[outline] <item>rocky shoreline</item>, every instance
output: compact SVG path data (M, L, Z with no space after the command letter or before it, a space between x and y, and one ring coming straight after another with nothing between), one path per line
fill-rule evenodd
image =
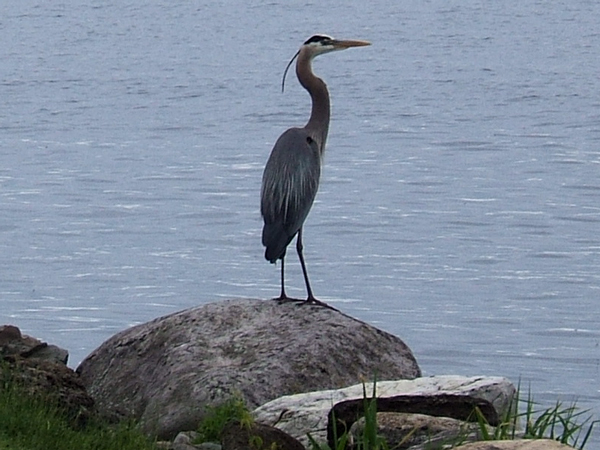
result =
M169 315L118 333L92 352L74 372L66 366L68 352L22 334L16 326L0 326L0 356L30 392L51 396L68 410L76 425L81 426L92 413L112 420L135 419L147 434L166 440L162 447L177 450L192 450L191 436L210 406L218 405L232 396L239 396L253 412L255 433L265 433L267 441L287 443L279 448L309 448L307 432L320 443L330 442L336 418L347 426L360 426L363 393L376 390L379 427L391 443L406 439L402 448L421 449L427 441L446 439L464 430L476 405L491 425L496 424L512 403L516 388L506 378L453 376L422 377L415 356L401 339L333 309L290 302L281 304L274 301L235 299L208 304ZM505 442L497 446L463 447L473 449L548 449L569 448L554 441L514 441L512 448ZM230 427L222 439L222 450L240 449L240 427ZM468 434L471 440L479 439L476 432ZM378 380L374 388L370 381Z

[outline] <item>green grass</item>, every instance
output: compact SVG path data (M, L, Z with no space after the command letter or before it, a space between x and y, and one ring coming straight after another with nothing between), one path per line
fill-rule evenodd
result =
M520 382L515 397L506 414L502 419L501 424L491 433L480 411L476 411L480 432L484 440L502 440L519 438L524 439L552 439L580 450L584 449L592 433L594 427L599 421L593 420L589 410L580 410L574 402L567 406L558 400L553 407L545 409L539 407L530 392L525 400L521 398ZM520 410L523 405L524 411Z
M199 425L198 430L199 435L194 443L213 442L220 442L221 434L224 428L230 421L237 420L243 425L250 426L253 421L251 414L244 402L239 396L234 396L224 402L220 405L208 408L207 412L205 417Z
M97 418L92 418L85 426L77 426L67 412L58 407L56 402L48 399L29 395L14 382L11 372L7 365L0 361L0 450L157 450L156 442L143 434L132 421L115 424L109 424ZM234 397L217 407L209 408L206 417L199 426L199 442L220 442L221 431L230 420L237 420L249 426L252 422L252 416L240 397Z
M77 429L72 425L72 421L67 414L50 401L27 395L20 389L9 382L4 381L0 386L0 450L152 450L156 449L154 442L150 440L132 424L109 425L98 420Z

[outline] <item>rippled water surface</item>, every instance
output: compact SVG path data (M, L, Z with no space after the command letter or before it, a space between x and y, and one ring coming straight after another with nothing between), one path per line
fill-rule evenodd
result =
M305 252L315 294L345 312L402 337L414 351L425 374L504 375L529 385L540 402L577 399L600 415L600 32L600 3L581 0L557 2L526 1L507 6L501 2L465 1L307 3L295 1L254 5L250 2L83 1L5 3L0 18L0 210L0 322L17 324L25 332L70 349L72 367L116 331L174 311L229 297L269 298L278 294L279 271L263 260L258 205L262 169L275 139L288 126L303 125L309 113L309 97L291 76L284 95L279 91L283 69L302 41L315 32L373 41L373 46L319 57L313 68L328 82L334 106L321 189L305 227ZM301 274L295 259L289 258L289 294L304 296Z

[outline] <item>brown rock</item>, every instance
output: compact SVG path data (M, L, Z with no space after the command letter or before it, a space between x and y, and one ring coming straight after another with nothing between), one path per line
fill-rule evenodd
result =
M22 335L20 329L11 325L5 325L0 327L0 356L5 357L17 357L46 360L61 363L66 365L68 358L68 352L54 345L50 345L35 338L26 335Z
M497 412L490 401L464 394L443 394L439 395L402 395L391 397L375 399L378 412L396 412L426 414L437 417L448 417L464 421L476 421L475 407L480 411L490 425L498 425L499 420ZM350 400L338 403L334 406L329 414L328 427L328 444L333 447L334 429L350 428L352 424L361 418L364 413L364 399Z
M94 410L94 401L87 393L77 374L66 366L68 355L67 351L29 336L23 335L17 327L10 325L0 326L0 359L4 361L0 375L0 383L12 383L26 395L30 395L54 403L66 412L76 425L83 424L89 419Z
M235 421L229 423L224 429L221 438L222 450L305 450L304 446L297 440L286 433L274 427L262 424L255 423L248 426L243 425L239 422Z
M461 420L445 417L435 417L423 414L379 412L377 416L378 435L383 438L390 448L404 449L419 445L428 444L432 448L438 448L447 443L455 442L458 437L467 437L469 441L478 439L479 425L465 422ZM352 426L350 430L355 442L361 438L364 428L364 418L362 418Z
M573 450L572 447L562 444L554 440L546 439L542 439L540 440L520 440L488 441L475 442L456 447L455 450Z
M94 401L87 393L77 374L69 368L62 364L54 362L39 360L19 359L9 363L3 374L4 377L10 377L17 387L23 390L25 394L52 402L65 411L74 424L81 425L87 422L94 412Z
M12 341L20 340L22 337L20 330L18 327L10 325L4 325L0 327L0 346L3 346Z

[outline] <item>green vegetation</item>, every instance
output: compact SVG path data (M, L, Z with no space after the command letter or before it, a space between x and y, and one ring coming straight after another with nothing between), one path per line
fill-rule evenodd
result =
M39 398L28 395L11 381L9 377L4 377L0 384L0 449L5 450L149 450L157 449L154 443L146 437L132 424L109 425L98 421L76 428L71 417L53 402L46 399Z
M524 439L552 439L580 450L584 449L592 433L594 426L599 421L593 421L588 410L579 410L575 403L565 407L559 400L553 407L546 409L536 409L537 405L530 392L525 400L520 398L521 391L519 383L516 395L500 425L491 433L480 411L476 411L479 428L483 440L502 440L519 438ZM523 403L526 411L519 412L519 407Z
M243 425L249 427L253 421L251 414L241 397L236 396L217 406L209 407L206 416L200 424L198 430L199 435L196 443L209 442L220 442L221 434L225 426L231 421L237 420Z

